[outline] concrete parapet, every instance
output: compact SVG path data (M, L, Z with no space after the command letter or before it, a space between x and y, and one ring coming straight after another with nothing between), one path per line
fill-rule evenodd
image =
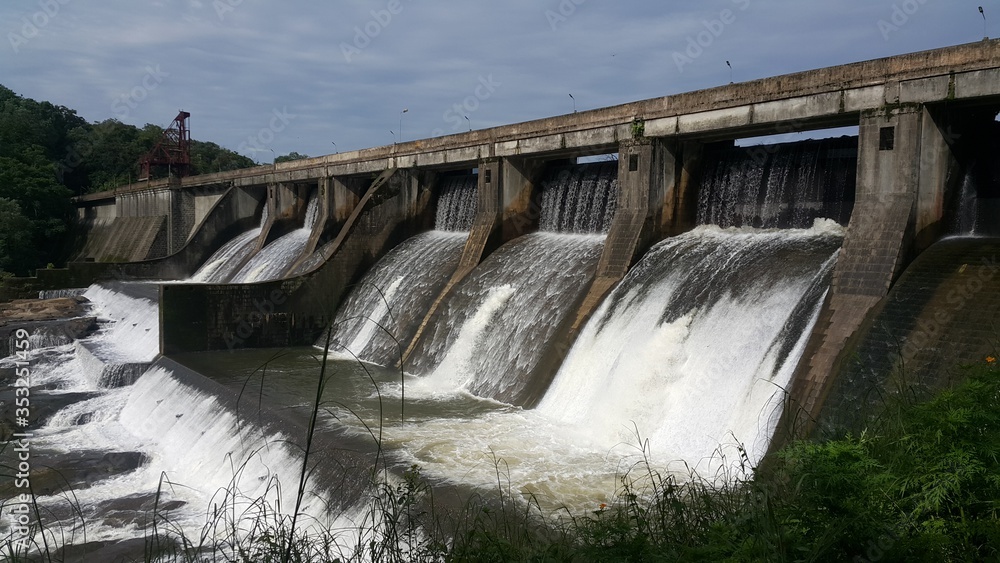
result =
M239 187L279 182L300 182L324 177L366 174L394 167L453 168L492 157L551 158L555 155L614 149L620 141L631 137L631 125L637 117L645 123L645 136L659 137L697 138L704 141L771 134L778 125L789 125L794 130L854 125L861 112L894 104L973 102L1000 97L1000 40L990 40L766 78L497 127L329 155L237 171L184 178L180 183L186 188L209 183L230 182ZM164 182L158 181L120 187L117 191L139 191L161 187ZM111 193L85 195L77 200L82 204L93 204Z

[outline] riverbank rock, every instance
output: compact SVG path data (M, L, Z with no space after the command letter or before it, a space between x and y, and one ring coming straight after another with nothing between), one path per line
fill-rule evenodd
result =
M49 299L29 299L0 304L0 358L8 357L17 352L15 335L18 330L23 329L30 335L31 348L62 345L87 336L97 328L97 318L90 316L85 316L88 312L88 300L81 296Z
M28 321L44 321L80 317L86 314L88 299L82 296L48 299L22 299L0 304L0 327L4 327L14 323L20 323Z

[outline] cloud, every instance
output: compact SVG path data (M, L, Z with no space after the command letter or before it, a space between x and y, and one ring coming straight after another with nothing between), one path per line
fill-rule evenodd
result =
M583 0L513 0L503 3L478 1L433 4L408 0L296 4L263 3L250 0L165 0L148 4L112 0L97 4L68 0L15 52L9 41L42 9L37 2L19 1L0 4L0 30L7 39L0 62L0 81L22 95L68 106L94 121L116 117L113 104L140 86L150 65L170 74L126 116L129 123L169 123L179 108L191 111L194 136L235 149L264 125L276 107L301 115L272 141L275 152L331 153L333 141L341 151L391 143L403 108L403 139L519 121L572 112L574 97L580 110L719 85L732 77L739 81L981 39L982 23L975 2L926 1L887 41L877 23L893 14L894 1L847 0L838 3L725 0L679 5L646 0L620 4ZM680 72L673 56L699 37L709 44ZM484 79L498 85L485 97L475 92ZM720 29L716 24L727 10L736 17ZM345 45L358 51L345 58Z

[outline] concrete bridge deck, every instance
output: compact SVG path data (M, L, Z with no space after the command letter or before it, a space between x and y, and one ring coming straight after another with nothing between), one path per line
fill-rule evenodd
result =
M974 102L1000 96L1000 39L974 43L794 73L486 129L234 171L189 177L170 183L166 180L132 184L77 198L84 205L137 191L217 185L247 186L380 172L392 168L473 168L484 158L545 156L617 152L619 142L636 136L633 125L638 119L645 137L690 138L707 141L858 124L862 112L903 105L942 102Z

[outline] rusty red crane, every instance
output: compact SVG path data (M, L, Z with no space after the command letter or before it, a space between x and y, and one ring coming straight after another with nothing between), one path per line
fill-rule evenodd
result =
M168 166L168 173L181 177L188 175L191 170L191 156L190 152L191 140L188 120L190 116L190 112L180 111L172 123L163 133L152 150L140 158L140 181L151 179L152 167L157 166Z

